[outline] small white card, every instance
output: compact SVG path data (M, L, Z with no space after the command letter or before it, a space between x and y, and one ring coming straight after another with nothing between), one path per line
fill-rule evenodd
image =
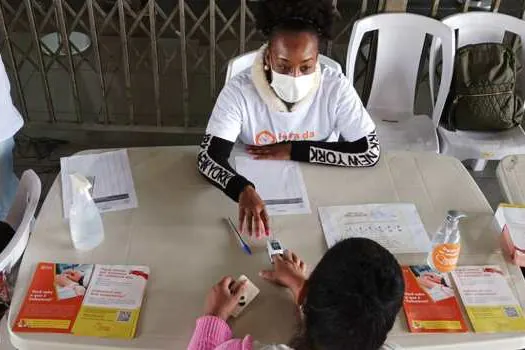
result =
M238 304L231 315L235 318L237 318L250 303L256 298L260 291L245 275L242 275L238 278L237 283L244 281L248 281L245 289L241 296L241 298Z

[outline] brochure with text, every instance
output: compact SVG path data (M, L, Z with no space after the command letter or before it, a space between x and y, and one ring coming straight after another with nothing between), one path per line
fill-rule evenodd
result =
M403 305L410 331L416 333L450 333L467 332L467 327L462 315L458 301L447 275L434 271L427 265L402 266L405 283L405 292Z
M38 264L30 286L13 328L15 332L65 333L76 335L121 338L133 338L135 333L146 285L150 272L147 266L118 265L68 264L43 262Z
M489 333L498 332L512 332L525 331L525 319L523 316L523 311L518 301L514 295L507 281L504 273L500 266L462 266L457 268L452 274L454 280L458 288L462 300L473 327L476 332L485 332Z

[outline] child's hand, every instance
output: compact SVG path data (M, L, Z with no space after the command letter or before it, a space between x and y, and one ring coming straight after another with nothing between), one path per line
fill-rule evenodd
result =
M228 276L221 279L210 291L207 296L205 306L205 315L209 315L218 317L226 321L231 315L241 297L242 293L246 287L246 281L236 284L233 278Z
M290 251L286 250L283 256L277 255L273 257L274 266L274 270L261 271L259 276L273 283L287 287L292 291L296 304L299 300L299 296L307 278L306 273L307 269L305 263L298 258L295 254Z

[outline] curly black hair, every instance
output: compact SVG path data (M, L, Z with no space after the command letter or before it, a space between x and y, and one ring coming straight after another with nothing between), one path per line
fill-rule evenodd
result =
M267 38L271 38L276 32L283 31L311 31L316 33L320 39L331 39L334 19L334 10L331 0L266 0L261 3L256 17L257 27Z
M294 348L346 350L378 350L385 341L388 333L391 329L402 306L405 287L402 271L395 257L386 249L374 241L364 238L349 238L336 244L325 254L310 276L303 309L305 317L303 346L299 341L299 346L293 344Z

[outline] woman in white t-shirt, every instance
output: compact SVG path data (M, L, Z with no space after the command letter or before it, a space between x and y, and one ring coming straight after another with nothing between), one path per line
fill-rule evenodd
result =
M331 0L267 0L262 3L257 18L257 26L268 39L268 43L262 47L252 67L238 74L227 83L221 92L211 115L198 158L198 167L201 174L239 204L239 223L241 230L257 236L270 234L269 220L265 207L253 184L230 166L228 160L235 142L239 141L247 146L247 151L257 159L290 160L349 167L368 167L376 164L381 153L375 131L375 126L351 83L340 73L319 63L319 47L322 41L330 37L334 14Z
M13 138L15 134L23 125L23 120L13 103L10 93L10 83L3 63L0 57L0 221L6 217L14 199L18 184L18 180L13 171L13 154L14 142Z

